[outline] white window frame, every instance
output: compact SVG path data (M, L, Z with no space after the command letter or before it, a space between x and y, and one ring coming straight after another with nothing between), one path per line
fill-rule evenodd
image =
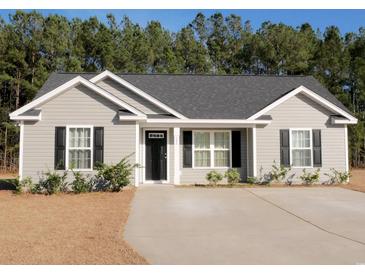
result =
M289 136L290 154L290 166L294 168L313 168L313 141L312 128L290 128L289 131ZM293 148L292 143L292 131L309 131L310 145L310 147L308 148ZM292 162L293 160L293 158L292 151L296 149L309 150L310 150L310 163L312 163L308 166L294 166Z
M72 169L75 171L92 171L93 169L93 155L94 151L93 150L94 142L94 138L93 134L94 130L94 126L90 125L67 125L66 128L66 170L68 170L70 169L69 164L69 150L72 149L69 145L69 130L72 128L89 128L90 130L90 148L85 148L91 150L91 158L90 169Z
M195 169L228 169L232 167L232 149L231 134L231 130L193 130L192 133L192 168ZM214 140L214 134L215 132L219 132L228 133L229 137L229 149L215 149ZM195 149L195 134L196 132L207 133L209 133L210 139L210 148L208 149ZM199 167L195 166L195 151L210 151L210 166L204 167ZM215 161L214 156L214 152L217 151L222 151L224 150L228 150L229 152L229 166L215 166L214 163Z

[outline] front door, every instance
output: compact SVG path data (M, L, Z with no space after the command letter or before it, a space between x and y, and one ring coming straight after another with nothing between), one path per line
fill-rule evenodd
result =
M167 131L145 131L146 163L146 180L161 181L167 179Z

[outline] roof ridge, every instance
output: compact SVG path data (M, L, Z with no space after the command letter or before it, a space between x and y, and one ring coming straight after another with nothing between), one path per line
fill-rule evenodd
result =
M290 77L299 77L297 78L306 77L313 77L313 75L288 75L266 74L226 74L198 73L194 73L196 74L190 73L136 73L128 72L122 73L124 72L118 72L117 75L146 75L151 76L155 75L162 76L194 76L221 77L225 77L223 76L230 77L276 77L278 78L283 77L281 78ZM55 72L53 73L60 74L72 74L76 75L89 74L94 74L96 75L102 72Z

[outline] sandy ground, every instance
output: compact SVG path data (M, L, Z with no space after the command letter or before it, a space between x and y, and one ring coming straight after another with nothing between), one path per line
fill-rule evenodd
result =
M17 177L17 173L8 173L0 172L0 179L13 179Z
M93 193L77 195L69 194L63 194L51 196L25 194L19 195L13 194L9 191L0 191L0 264L147 264L146 260L135 252L123 239L124 226L128 217L131 201L134 195L134 189L127 189L120 193Z
M365 169L353 169L351 171L351 175L350 182L349 184L342 186L345 188L358 191L365 192Z

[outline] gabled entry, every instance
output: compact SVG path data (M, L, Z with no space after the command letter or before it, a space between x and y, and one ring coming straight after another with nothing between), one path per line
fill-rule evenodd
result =
M160 130L156 131L152 130L150 131L145 131L145 150L146 156L145 154L146 159L145 163L146 165L145 170L146 181L167 181L167 131L162 131Z

